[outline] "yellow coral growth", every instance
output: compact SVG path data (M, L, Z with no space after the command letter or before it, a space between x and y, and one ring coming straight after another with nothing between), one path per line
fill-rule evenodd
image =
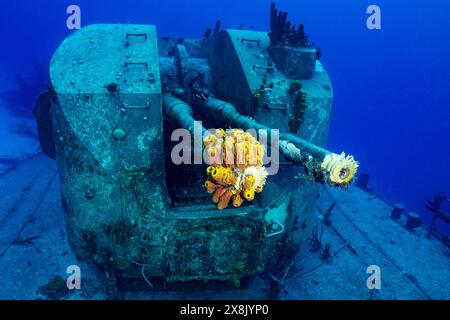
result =
M328 175L329 182L341 186L347 186L353 179L355 175L358 168L358 163L354 160L352 156L346 155L345 153L337 154L332 153L325 156L325 157L321 165L322 170L324 170Z
M263 165L264 147L251 134L240 129L231 129L226 131L222 129L217 129L214 135L210 135L204 138L203 142L206 150L207 160L211 164L206 170L208 178L205 183L208 193L213 194L212 199L220 210L228 207L231 200L233 207L240 207L245 200L252 201L256 193L262 192L267 176L267 172Z

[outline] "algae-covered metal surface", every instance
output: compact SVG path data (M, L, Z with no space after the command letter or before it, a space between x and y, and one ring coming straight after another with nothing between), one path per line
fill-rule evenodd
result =
M266 156L273 152L271 166L277 167L267 179L265 174L255 197L246 193L247 201L231 183L226 188L208 175L206 163L177 163L173 161L174 149L179 141L172 134L181 128L194 133L194 119L200 121L202 128L227 128L227 121L203 114L212 96L235 103L238 112L252 116L264 126L288 132L303 139L303 145L324 146L326 142L332 101L331 83L320 62L312 61L310 66L315 72L307 79L298 79L277 70L273 57L269 52L269 37L267 33L241 30L219 30L209 39L175 41L168 38L158 39L155 26L99 24L86 27L67 38L55 52L51 64L53 125L62 197L69 239L78 255L93 261L104 268L112 284L117 277L136 278L148 283L150 278L160 278L170 282L197 280L227 280L239 287L241 279L261 272L291 258L308 236L310 220L317 197L317 186L313 178L295 179L304 160L312 163L313 157L293 146L283 151L298 158L294 165L282 157L274 158L279 149L266 146ZM219 206L212 205L207 188L216 188L213 199ZM318 166L328 152L324 149L316 160ZM187 155L195 156L197 149L188 147ZM266 172L264 166L259 169L252 168L250 172ZM246 170L239 175L244 179ZM313 170L309 164L305 170Z
M311 222L313 226L324 227L322 242L331 244L331 258L325 262L321 260L319 252L311 252L309 241L298 254L284 279L282 289L277 296L272 296L266 272L243 279L238 289L229 281L208 286L203 282L187 282L183 285L165 283L151 278L152 288L144 280L118 282L120 297L126 299L274 299L382 299L446 299L450 294L447 284L450 276L447 268L449 249L435 238L427 239L427 231L421 227L411 233L389 217L393 207L377 196L352 186L348 191L324 190L320 195ZM0 177L0 189L4 196L0 199L1 219L0 229L3 235L0 254L0 267L5 271L1 278L2 282L1 299L105 299L109 296L102 270L86 260L76 256L67 239L65 220L60 198L61 194L59 183L56 175L57 169L53 161L41 154L19 164L16 168ZM79 265L82 271L81 290L60 290L49 295L49 290L43 290L57 276L63 279L67 277L66 268L70 265ZM371 263L383 266L382 290L368 290L365 284L367 278L366 269ZM203 249L190 241L191 253L197 255ZM323 215L332 207L329 226L323 223ZM237 269L243 266L238 260L232 267ZM273 276L281 277L285 274L282 268L280 274L273 272ZM273 208L268 213L271 217L278 208ZM29 176L30 169L34 169L35 175ZM225 260L226 255L221 255L221 259ZM374 223L367 224L367 219Z

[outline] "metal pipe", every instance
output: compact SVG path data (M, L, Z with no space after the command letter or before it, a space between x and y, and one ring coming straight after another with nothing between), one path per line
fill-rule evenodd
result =
M358 163L354 161L352 156L347 156L343 153L339 155L320 147L300 138L290 134L280 133L279 147L280 151L287 159L295 164L305 166L310 171L322 172L326 176L324 180L331 185L346 187L353 179L358 167ZM206 104L195 106L203 113L219 122L227 122L228 126L239 128L246 130L252 129L257 130L266 130L270 135L271 129L261 124L250 118L240 114L233 104L214 98L209 98Z
M166 116L173 119L183 128L187 130L194 136L195 132L194 131L196 121L193 116L193 112L190 105L175 97L171 93L163 94L162 101L163 111ZM202 135L206 133L207 131L202 125L201 127Z
M218 100L220 99L209 98L203 110L213 117L217 120L226 120L230 126L241 128L245 130L251 129L260 130L266 130L270 135L271 129L261 124L250 118L240 114L233 104ZM287 144L291 143L302 151L307 153L312 156L318 161L322 162L326 155L331 154L331 152L293 135L289 134L282 134L280 136L280 145L284 146L280 149L290 160L301 160L296 152L290 152L291 148L287 148Z
M352 156L347 156L343 153L339 155L320 147L300 138L290 134L282 133L279 140L279 149L286 159L297 165L305 167L310 175L317 181L326 182L330 185L343 187L347 187L353 179L358 167L358 163L354 161ZM195 106L198 111L220 123L224 123L231 127L245 129L264 130L270 135L272 130L250 118L240 114L237 110L234 105L221 100L209 97L205 104L200 104ZM163 94L162 102L165 115L177 121L180 126L188 130L191 134L195 136L195 120L193 116L193 111L191 106L181 100L176 98L170 93ZM207 130L201 125L202 135L209 134Z

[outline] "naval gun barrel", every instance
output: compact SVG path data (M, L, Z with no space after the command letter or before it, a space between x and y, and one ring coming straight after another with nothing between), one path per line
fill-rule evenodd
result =
M164 114L170 118L174 119L181 127L189 131L194 136L195 120L193 116L193 111L190 105L168 93L164 93L162 98L162 102L163 110ZM202 126L201 126L202 134L206 134L207 130Z
M345 155L345 153L337 154L313 144L292 134L280 133L279 149L286 159L297 165L304 166L312 177L317 181L325 182L334 186L346 187L352 182L358 167L358 163L349 155ZM260 130L265 130L269 133L271 129L239 113L233 104L217 99L210 97L206 103L198 106L200 112L202 112L206 115L214 118L219 121L227 121L231 126L247 130L251 129Z
M358 168L358 163L350 156L344 153L338 154L332 152L291 134L281 133L279 141L279 150L287 160L306 169L310 177L319 182L325 182L332 186L346 187L351 183ZM238 112L234 105L224 101L210 97L205 104L200 104L196 106L199 112L219 122L227 122L230 126L247 130L251 129L258 130L264 130L270 134L271 129ZM192 107L188 104L168 93L163 95L163 109L166 116L173 119L182 127L194 134L194 120ZM202 126L202 133L206 135L208 131Z

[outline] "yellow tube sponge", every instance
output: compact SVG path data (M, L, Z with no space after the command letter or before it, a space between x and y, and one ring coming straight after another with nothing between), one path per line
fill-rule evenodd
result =
M240 207L242 204L244 200L240 195L241 194L235 194L233 197L233 206L236 207Z
M240 129L231 129L226 131L222 129L217 129L214 135L207 136L203 139L204 145L207 151L207 155L210 165L206 171L208 178L205 184L207 191L213 195L212 199L220 210L226 208L231 202L234 207L240 207L245 200L253 201L256 193L262 192L267 176L267 172L263 164L263 159L265 152L264 147L251 134Z
M244 190L243 195L244 193L244 198L248 201L253 201L255 194L255 190L252 186L251 188L245 189Z
M244 185L244 189L248 189L254 187L255 181L255 177L252 175L248 175L246 176L245 177L244 182L243 187Z

